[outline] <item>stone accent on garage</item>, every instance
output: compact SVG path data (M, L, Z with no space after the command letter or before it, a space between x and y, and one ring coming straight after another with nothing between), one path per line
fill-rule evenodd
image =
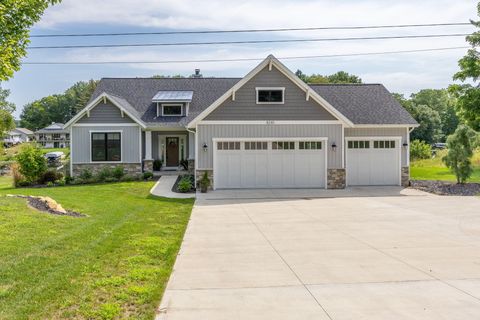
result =
M402 167L401 174L401 185L405 187L408 187L410 183L410 168L408 167Z
M73 176L77 176L81 174L83 170L87 169L91 171L92 174L97 174L101 170L106 167L114 168L118 166L123 167L126 174L140 174L142 171L142 167L140 163L121 163L115 164L95 163L90 163L86 164L73 164L72 166Z
M203 176L205 171L208 172L208 176L210 180L210 188L209 186L208 190L213 190L213 184L214 180L213 175L213 170L196 170L196 181L198 190L200 190L200 180L201 180Z
M144 172L153 172L153 164L154 160L144 160L143 163L143 168Z
M327 188L330 189L344 189L346 186L346 180L345 169L328 169L327 172Z

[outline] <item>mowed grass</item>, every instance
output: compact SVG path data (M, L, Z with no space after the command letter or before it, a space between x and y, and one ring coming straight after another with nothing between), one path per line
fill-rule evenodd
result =
M411 169L411 179L416 180L435 180L456 181L456 177L443 163L441 159L446 153L446 149L438 152L436 157L431 159L420 160L412 161L410 171ZM476 151L472 160L474 168L474 172L468 182L475 182L480 183L480 151Z
M191 211L193 203L192 199L178 200L153 197L148 194L154 182L135 182L34 189L10 189L10 178L0 177L0 319L152 319L173 266ZM68 209L83 213L89 216L79 218L41 213L28 207L24 199L5 197L5 194L41 195L52 197Z

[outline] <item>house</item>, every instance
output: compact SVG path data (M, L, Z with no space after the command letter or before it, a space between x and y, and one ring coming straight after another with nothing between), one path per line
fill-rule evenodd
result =
M12 146L18 144L31 141L34 137L34 133L28 129L24 128L16 128L8 132L3 140L4 145L8 146Z
M35 132L35 139L42 147L47 148L68 148L70 145L70 132L64 129L64 123L53 123L46 127Z
M105 166L122 165L127 172L152 171L153 159L163 160L163 170L177 170L181 160L188 160L189 167L197 179L206 171L213 182L212 188L341 188L358 185L407 185L409 178L409 132L418 124L381 84L331 84L307 85L271 54L243 78L106 78L100 81L88 105L64 126L71 134L71 175L77 175L85 168L96 171Z

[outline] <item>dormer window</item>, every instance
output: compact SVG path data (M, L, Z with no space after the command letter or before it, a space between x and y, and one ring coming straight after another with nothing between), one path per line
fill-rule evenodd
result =
M259 104L283 104L284 102L284 95L285 89L284 87L280 87L268 88L257 87L256 90L256 103Z
M183 104L160 104L161 111L161 115L164 116L182 116L183 114Z

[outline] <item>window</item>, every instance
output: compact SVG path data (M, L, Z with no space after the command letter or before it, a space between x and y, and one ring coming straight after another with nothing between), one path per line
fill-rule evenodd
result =
M393 140L390 140L386 141L374 141L374 148L379 149L390 149L395 148L395 141Z
M277 142L272 142L272 149L275 150L294 150L295 148L295 143L291 141L289 142L284 142L281 141Z
M165 116L181 116L182 114L182 104L163 104L162 107L162 115Z
M306 141L302 141L300 142L299 143L299 149L302 150L318 150L322 149L322 142L320 141L312 141L314 142Z
M267 142L245 142L245 150L267 150Z
M256 88L257 98L257 104L283 104L284 102L284 88Z
M240 142L217 142L217 149L220 150L240 150Z
M366 141L361 140L357 141L348 141L348 148L351 149L369 149L370 147L370 141Z
M105 133L92 133L91 138L91 155L92 161L121 161L121 133L117 132L111 132Z
M52 134L53 141L54 140L59 140L61 139L61 135L59 133L56 133Z

